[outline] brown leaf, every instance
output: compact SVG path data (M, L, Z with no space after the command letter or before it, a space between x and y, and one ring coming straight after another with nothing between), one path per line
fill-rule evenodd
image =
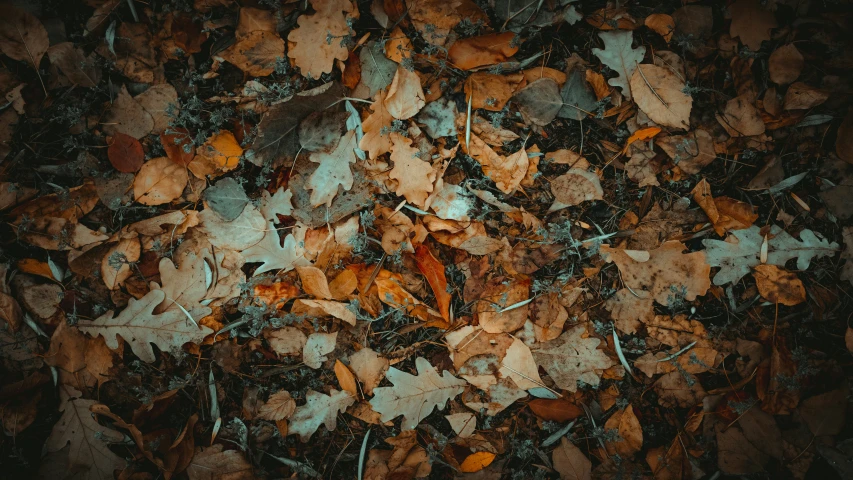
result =
M284 56L285 44L276 32L260 31L253 31L219 54L226 60L251 76L267 76L273 73L277 60ZM321 42L317 42L316 46L320 46ZM306 17L300 16L299 21Z
M822 104L830 97L830 92L812 87L803 82L796 82L788 87L784 101L784 110L801 110L810 109Z
M69 80L73 83L80 86L89 88L94 87L100 82L101 76L101 71L91 57L85 57L81 49L75 47L72 42L64 42L51 46L47 51L48 57L50 58L51 64L56 65Z
M134 173L140 170L145 160L145 155L142 146L137 139L123 133L118 132L113 137L107 151L108 158L113 167L120 172L129 173Z
M499 75L486 72L475 72L469 76L465 83L464 90L466 96L466 100L470 99L472 105L472 109L483 109L491 111L501 111L513 95L524 76L520 74Z
M694 199L705 212L714 227L715 232L722 237L730 230L737 230L749 228L758 218L758 214L753 213L754 207L746 203L726 197L714 198L711 193L711 188L707 181L703 178L692 191Z
M424 207L429 194L433 191L435 179L437 174L430 163L419 158L421 154L418 148L410 146L411 140L395 132L391 132L390 136L393 143L390 158L394 165L393 169L389 173L389 178L397 181L396 194L400 196L404 196L407 201L420 208Z
M391 84L388 89L386 97L384 101L384 107L392 117L401 120L409 119L418 113L425 104L425 99L420 78L416 72L409 70L403 66L399 65Z
M518 188L525 177L530 163L526 150L522 148L515 153L505 157L498 154L477 136L472 134L468 147L468 153L478 161L482 167L485 174L494 181L498 189L507 194L511 194Z
M180 197L188 181L188 177L186 169L174 163L166 157L159 157L148 161L142 167L133 182L133 191L135 200L144 205L159 205L168 203Z
M380 89L374 97L374 100L371 106L372 113L365 119L362 125L364 135L359 143L359 148L368 152L370 158L374 159L383 154L391 151L392 142L391 137L387 130L391 128L392 123L394 119L385 106L386 92Z
M620 439L615 441L608 441L604 443L608 454L612 455L617 454L624 458L630 458L635 453L642 449L643 443L643 435L642 428L639 421L634 412L634 408L630 405L622 411L618 411L609 418L603 427L607 430L616 430L619 434Z
M555 469L560 475L560 480L591 480L591 463L587 457L573 444L566 438L566 437L562 437L560 446L555 449L552 453L552 461Z
M528 313L528 307L526 303L520 306L516 305L529 299L530 279L497 279L490 280L480 300L476 305L474 311L481 327L488 333L495 333L512 332L519 329L525 323Z
M518 51L518 45L512 45L517 35L511 31L502 33L482 35L459 40L453 43L448 52L448 57L455 66L463 70L469 70L479 67L504 62Z
M188 131L182 127L177 127L166 130L160 133L160 137L161 143L169 159L178 165L186 167L191 163L195 156L194 150L192 147L192 139Z
M33 14L5 3L0 9L0 51L12 59L27 63L37 71L42 58L47 51L50 44L48 33L40 21Z
M675 23L671 15L656 13L645 18L644 25L662 36L667 43L671 40L675 30Z
M104 132L111 135L118 133L123 133L137 139L139 139L149 134L154 127L154 121L152 117L128 92L126 86L122 87L109 109L104 116L102 123Z
M384 377L390 365L388 360L369 348L363 348L350 356L350 365L353 371L361 382L364 390L366 394L370 395L379 384Z
M729 33L732 38L739 38L741 42L754 52L759 51L764 40L770 40L770 36L771 30L777 26L775 15L770 11L764 8L758 0L738 0L729 7L731 12L732 18Z
M679 76L670 69L648 64L640 64L630 78L631 93L639 108L653 121L658 124L684 130L689 129L691 108L693 100L691 96L684 93L685 83Z
M806 293L802 281L797 278L796 274L787 271L774 265L759 265L754 267L754 276L759 293L770 302L790 306L796 305L806 300Z
M798 78L803 69L805 63L804 58L794 44L788 44L778 48L770 55L768 63L768 68L771 81L780 85L784 85L792 83Z
M292 58L304 76L317 79L324 73L328 73L332 71L335 60L345 61L348 56L347 48L341 44L340 39L352 34L345 14L353 12L353 7L349 0L313 0L311 3L316 13L312 15L300 15L297 20L298 28L291 30L288 36L288 41L296 44L288 49L288 57Z
M291 417L295 411L296 407L296 403L288 391L282 390L271 395L267 401L259 408L257 418L273 421L280 421Z
M531 401L527 404L536 416L544 420L566 423L585 414L582 409L576 405L564 399L546 399L538 398Z
M250 480L255 478L252 465L246 459L243 453L238 450L224 450L222 444L216 444L209 447L196 447L196 452L186 472L190 480Z
M566 173L557 177L551 181L551 191L555 198L554 202L549 209L549 213L570 206L575 206L587 201L603 199L603 191L597 174L578 168L572 168Z
M303 290L308 294L316 298L330 300L332 296L325 273L321 270L312 266L304 266L296 268L302 283Z
M738 96L728 101L722 113L716 114L716 118L730 136L735 137L760 135L765 132L765 125L759 112L749 99L743 96Z

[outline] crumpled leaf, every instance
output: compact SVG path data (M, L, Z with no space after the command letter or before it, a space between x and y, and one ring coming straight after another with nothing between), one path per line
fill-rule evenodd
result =
M131 297L127 307L115 317L112 310L92 321L82 321L78 324L81 331L92 336L103 336L108 347L114 350L119 348L118 336L128 343L135 354L142 360L148 363L154 362L156 358L150 344L154 343L163 351L167 352L180 347L185 343L199 343L214 330L203 326L198 326L191 322L183 312L173 310L158 314L153 313L154 309L166 300L166 294L161 290L153 290L138 300ZM210 314L209 307L202 307Z
M643 60L646 49L642 46L632 49L633 36L631 31L617 30L597 33L604 43L604 49L593 48L592 52L604 64L617 73L617 77L608 80L608 84L620 88L625 98L632 98L632 87L629 82L639 63Z
M600 382L600 376L603 371L616 364L603 351L596 349L601 342L598 338L590 337L585 338L586 332L584 326L578 325L566 331L555 340L537 345L532 351L535 360L548 374L558 387L575 393L578 387L577 383L580 379L588 385L597 386Z
M440 377L434 368L425 358L419 357L414 362L419 375L415 376L391 367L386 374L387 379L392 383L393 387L379 387L374 389L375 397L369 401L374 410L379 413L383 422L392 420L398 416L403 415L402 430L412 430L437 407L443 409L447 401L462 393L466 382L457 378L445 371Z
M764 239L758 226L754 225L747 229L731 231L725 241L709 239L702 240L706 248L705 253L708 264L714 267L720 267L720 271L713 277L713 284L720 285L736 282L749 273L750 269L760 264L760 255ZM839 248L838 244L818 237L810 230L806 229L800 232L800 240L796 239L774 224L769 231L766 264L783 267L787 261L797 257L797 270L807 270L812 259L835 255Z
M301 442L308 442L313 434L322 423L326 428L330 432L335 430L337 423L337 416L339 411L344 411L356 401L347 391L330 390L330 396L309 389L306 394L306 404L297 408L290 420L288 435L299 435Z

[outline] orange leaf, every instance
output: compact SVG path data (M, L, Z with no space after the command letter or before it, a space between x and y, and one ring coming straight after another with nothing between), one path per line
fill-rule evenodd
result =
M140 170L144 162L145 158L143 149L139 141L130 136L120 132L116 132L112 138L112 142L108 148L108 158L113 167L120 172L127 173L134 173Z
M261 301L270 306L275 306L278 308L282 308L286 302L300 295L300 290L295 286L287 282L281 282L270 285L254 285L254 296Z
M513 41L517 34L510 32L496 34L488 34L456 41L449 49L448 54L450 61L462 70L470 70L481 66L492 65L505 61L518 51L518 46L513 46Z
M535 415L541 419L564 423L579 417L584 413L579 407L572 403L562 399L535 399L528 403L528 405Z
M460 467L460 471L466 473L472 473L480 471L491 464L494 460L496 456L494 453L488 452L477 452L468 456L463 462Z
M438 308L442 316L446 320L450 320L449 310L451 297L447 290L447 282L445 274L445 267L431 253L425 245L417 245L415 252L415 257L418 268L427 280L436 298L438 304Z
M160 140L168 158L178 165L185 166L189 165L195 156L194 150L192 146L192 139L188 130L182 127L170 128L160 134Z
M344 391L351 393L354 397L358 396L357 382L354 375L350 369L344 364L340 360L336 360L334 370L339 384Z
M638 130L633 134L629 137L623 150L623 154L627 152L630 145L637 141L647 140L654 137L661 132L661 129L657 127L651 127L647 128Z

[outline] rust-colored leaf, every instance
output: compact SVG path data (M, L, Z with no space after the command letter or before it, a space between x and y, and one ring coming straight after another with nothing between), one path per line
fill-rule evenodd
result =
M444 319L450 321L449 307L450 307L451 296L447 291L447 283L444 265L436 259L425 245L418 245L415 250L415 257L418 268L427 280L436 298L439 311Z
M120 132L116 132L113 136L107 152L109 160L113 167L120 172L127 173L134 173L140 170L145 160L145 155L142 146L138 140L130 136Z
M553 421L562 423L570 421L583 415L583 410L575 404L563 399L545 399L539 398L531 401L527 404L536 416L544 420Z

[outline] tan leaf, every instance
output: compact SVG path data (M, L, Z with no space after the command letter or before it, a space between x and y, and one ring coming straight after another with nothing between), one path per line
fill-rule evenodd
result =
M350 270L342 270L329 284L329 288L333 298L337 300L344 300L358 288L358 281L355 273Z
M666 374L659 378L653 386L654 390L658 393L660 404L665 407L671 407L690 408L700 403L702 399L706 396L705 390L696 378L692 375L676 371Z
M300 330L295 327L286 326L281 328L273 330L265 330L264 335L273 350L280 356L290 356L301 355L305 347L307 340L306 335Z
M174 87L168 84L152 85L144 92L138 95L134 98L153 119L153 133L160 133L166 131L172 119L170 112L177 113L179 104L177 91Z
M655 153L650 150L640 150L633 154L625 166L625 170L630 179L639 183L639 187L652 186L660 186L656 176L659 170L659 165L655 160Z
M183 312L174 310L158 314L152 313L165 299L165 293L160 290L152 290L139 300L131 298L126 308L114 318L112 309L94 321L82 321L78 324L81 331L92 336L103 336L107 346L114 350L119 348L118 335L128 343L135 354L142 360L148 363L154 362L156 358L150 344L155 343L164 353L179 348L185 343L199 343L209 334L214 332L209 328L191 323ZM209 314L209 307L201 307L202 312L192 314L203 316L205 311Z
M472 436L476 429L476 416L470 412L462 412L448 415L445 416L455 433L462 438L467 438Z
M759 112L746 96L738 96L728 101L722 113L717 113L716 118L730 136L735 137L760 135L765 132L765 125Z
M141 247L138 237L121 240L108 250L101 262L101 266L100 270L103 281L111 291L121 286L133 273L131 265L139 260L141 252Z
M334 370L339 384L343 390L349 393L354 397L358 397L358 390L356 378L352 371L344 364L340 360L336 360Z
M309 389L306 394L306 404L296 408L295 414L291 417L288 435L299 435L301 442L307 442L322 423L330 433L336 429L338 411L343 411L355 402L355 398L348 392L331 389L329 396Z
M122 88L117 95L102 120L103 129L105 133L112 135L116 133L123 133L139 140L153 131L154 125L154 119L128 92L126 86L122 86Z
M349 165L356 162L355 152L356 144L355 131L349 131L340 140L335 150L331 153L321 152L313 152L309 158L312 162L319 164L317 168L309 177L306 188L311 190L310 203L314 208L324 204L329 207L337 194L339 186L346 190L350 190L353 185L353 176Z
M498 189L507 194L513 193L519 186L526 175L529 164L529 159L526 151L523 147L517 152L507 157L503 157L497 153L477 136L472 134L468 148L468 153L478 161L482 167L484 174L494 181Z
M394 119L388 111L385 105L386 94L384 90L380 90L375 94L373 103L370 107L372 112L364 121L362 125L364 135L359 142L359 148L368 152L370 158L374 159L380 155L391 151L392 142L391 137L387 130L390 130Z
M428 43L439 46L444 46L451 31L462 19L462 15L458 12L460 4L459 0L421 0L410 5L407 12L417 30Z
M288 391L282 390L271 395L265 404L259 408L257 418L273 421L280 421L291 417L296 409L296 402Z
M685 84L683 80L670 69L648 64L641 64L634 72L630 79L632 95L639 108L653 121L657 124L685 130L689 129L690 115L693 100L691 96L684 93Z
M481 327L488 333L508 333L517 330L523 326L527 319L528 313L528 307L526 303L520 306L516 305L529 299L530 279L493 279L488 284L474 310L477 319Z
M313 0L311 3L316 13L312 15L301 14L297 19L298 27L289 33L288 40L296 45L289 47L288 56L294 60L304 76L319 79L323 73L331 73L335 60L345 61L348 57L348 51L346 47L341 45L341 39L351 34L351 30L347 22L347 18L345 14L353 11L353 7L349 0Z
M332 298L327 279L325 273L321 270L312 266L303 266L296 269L301 281L303 290L308 294L316 298L328 300Z
M602 341L593 337L584 337L586 333L585 329L581 324L568 330L555 340L538 345L533 351L533 355L536 361L548 374L558 387L573 392L577 391L577 383L579 379L589 385L596 386L600 383L600 376L604 371L615 364L603 351L596 349Z
M702 168L712 162L716 157L716 153L714 149L714 144L711 136L705 129L697 129L683 136L670 136L656 139L656 143L673 161L682 171L688 174L694 174L699 173Z
M796 82L788 87L784 101L784 110L804 110L813 108L824 103L830 96L830 92L812 87L804 82Z
M472 109L483 109L491 111L500 111L512 97L523 78L522 74L518 73L506 75L494 74L486 72L475 72L469 76L465 83L464 90L466 96L466 100L470 99L472 105Z
M425 104L425 99L419 76L413 71L409 70L403 66L399 65L388 91L384 103L384 107L391 116L400 120L404 120L412 117L418 113Z
M94 87L100 82L101 76L101 70L94 61L92 57L86 57L80 48L76 48L72 42L65 42L53 45L47 50L47 53L52 65L56 65L69 80L73 83L80 86L89 88Z
M145 163L140 170L134 180L133 185L134 199L144 205L161 205L172 201L180 197L188 181L188 176L185 168L174 163L166 157L157 157Z
M632 291L626 288L617 291L614 296L608 299L605 303L605 308L611 312L611 317L614 321L615 326L621 331L627 334L633 334L640 328L641 324L646 322L654 318L654 300L648 292L642 291Z
M331 316L339 319L351 325L356 326L356 316L347 304L329 300L296 299L290 313L301 315L306 315L312 317L320 317Z
M284 40L275 32L263 31L254 31L243 37L238 39L236 43L220 53L221 57L246 73L253 76L268 76L274 72L277 60L284 56L285 46ZM300 16L300 20L305 16Z
M253 275L258 275L267 271L276 270L288 271L300 266L309 264L308 260L303 256L304 249L299 247L293 234L288 234L285 238L283 244L273 223L269 222L260 241L241 252L247 263L263 263L255 271Z
M683 298L689 301L695 300L697 296L705 294L710 286L710 266L706 263L704 251L683 254L685 246L676 240L663 243L657 250L641 251L614 249L604 244L601 248L601 253L605 261L616 263L619 268L624 284L635 291L643 290L648 291L659 304L668 305L678 296L683 295Z
M408 202L420 208L424 207L427 198L434 188L436 173L431 164L419 158L420 150L410 146L411 140L393 131L390 135L393 144L390 158L394 165L393 169L389 173L389 177L398 181L395 194L404 196Z
M753 213L754 207L749 204L726 197L714 198L711 193L710 184L703 178L692 191L693 197L706 214L713 225L716 233L722 237L730 230L735 230L748 228L758 219L758 215Z
M560 480L591 480L591 463L587 457L573 444L566 438L566 437L562 437L560 446L555 449L552 453L552 461L555 469L560 475Z
M556 200L548 210L552 212L570 206L574 206L586 201L603 199L603 191L598 176L594 173L584 170L576 168L571 168L568 172L556 178L551 181L551 190Z
M350 356L350 366L360 381L366 394L370 395L379 384L384 377L390 365L388 360L369 348L363 348Z
M462 393L466 382L457 378L445 371L440 377L435 369L426 359L419 357L415 360L418 376L414 376L392 367L388 371L386 375L393 387L379 387L374 389L375 395L370 403L374 410L381 414L381 421L387 421L392 420L398 416L403 415L402 430L412 430L437 407L443 409L447 401Z
M794 273L785 270L774 265L759 265L754 267L754 276L759 293L770 302L790 306L796 305L806 300L806 292L803 284Z
M538 368L530 349L521 339L515 338L506 353L501 362L501 368L499 372L502 376L511 378L519 388L524 390L541 387L544 385L539 376Z
M615 441L607 441L605 444L608 454L612 455L617 454L624 458L630 458L635 453L642 449L643 441L643 435L642 428L639 421L634 412L633 408L630 404L625 410L618 411L609 418L605 424L605 430L610 430L615 429L619 434L620 439Z
M303 361L308 368L319 369L327 359L325 355L332 352L336 347L338 332L332 333L318 333L320 332L309 335L303 349Z

